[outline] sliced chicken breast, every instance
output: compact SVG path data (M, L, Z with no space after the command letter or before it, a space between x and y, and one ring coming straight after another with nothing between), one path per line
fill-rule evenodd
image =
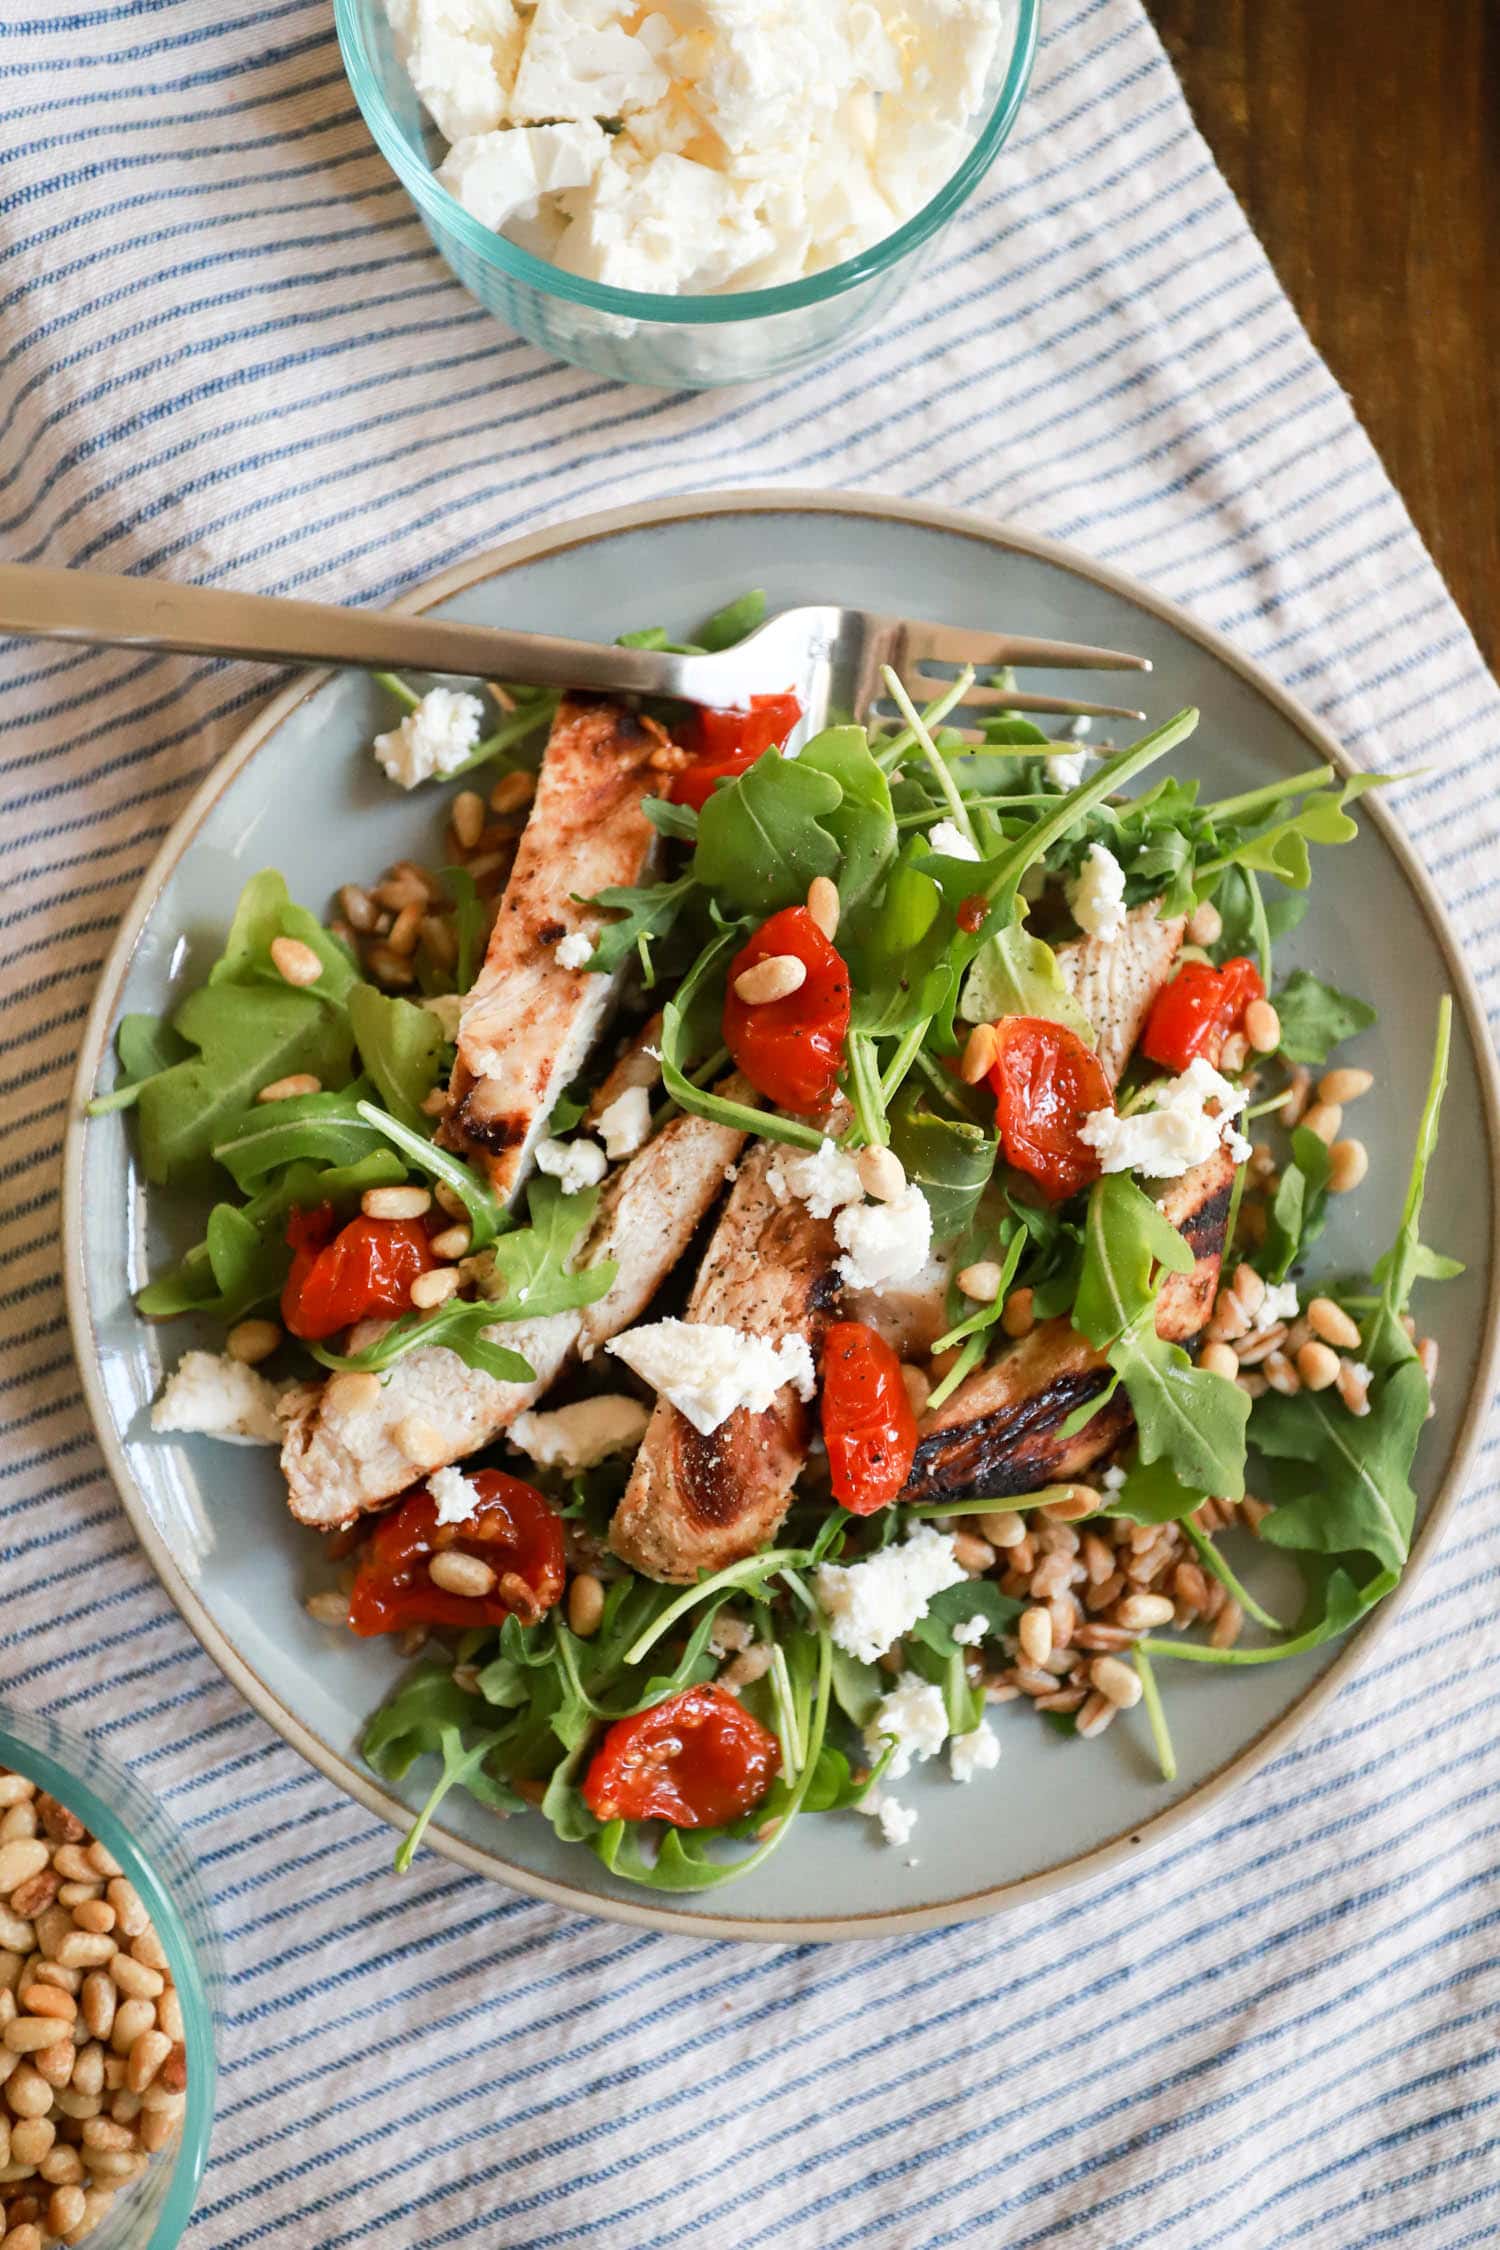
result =
M1130 911L1124 928L1110 943L1092 936L1065 942L1054 949L1064 983L1095 1027L1098 1057L1112 1088L1117 1084L1143 1031L1153 1000L1167 979L1185 934L1185 917L1158 919L1156 902L1148 902Z
M666 1400L659 1398L610 1533L610 1546L630 1566L657 1580L685 1582L756 1550L772 1537L787 1509L813 1429L812 1411L788 1384L760 1414L742 1408L705 1436ZM805 1337L816 1361L836 1293L834 1266L839 1254L831 1220L815 1220L797 1197L779 1202L765 1178L776 1148L759 1142L744 1162L704 1259L687 1308L687 1321L730 1326L774 1343L794 1334Z
M518 1350L537 1371L532 1384L505 1383L468 1366L446 1347L412 1351L392 1369L376 1403L351 1409L337 1381L293 1395L282 1410L288 1426L281 1456L291 1511L300 1520L329 1529L399 1493L432 1468L461 1460L492 1442L549 1387L577 1352L585 1356L640 1315L685 1252L697 1228L717 1201L746 1136L701 1118L679 1113L608 1181L579 1262L583 1267L614 1259L618 1273L606 1296L580 1312L564 1312L533 1322L500 1322L487 1332L497 1344ZM743 1099L748 1091L735 1079L723 1089Z
M920 1503L980 1494L1003 1498L1076 1477L1114 1450L1133 1426L1123 1387L1071 1438L1061 1428L1073 1411L1106 1388L1111 1374L1104 1356L1092 1349L1063 1316L1043 1323L965 1381L936 1413L923 1419L913 1471L901 1499ZM1195 1265L1187 1274L1167 1276L1157 1301L1157 1333L1181 1343L1200 1333L1211 1312L1219 1276L1236 1165L1225 1149L1169 1185L1161 1206L1194 1252Z
M480 1161L497 1193L508 1200L519 1187L558 1095L587 1059L613 1007L617 979L563 967L556 957L562 940L582 930L592 935L600 917L577 902L609 886L636 884L649 872L657 839L640 806L661 780L648 761L668 739L657 723L608 703L567 699L559 706L543 760L537 793L489 941L485 962L463 1008L443 1141Z

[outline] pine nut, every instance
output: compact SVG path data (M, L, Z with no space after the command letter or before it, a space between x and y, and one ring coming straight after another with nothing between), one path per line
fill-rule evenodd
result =
M1194 911L1187 922L1186 935L1191 944L1208 948L1216 943L1222 935L1222 916L1211 901L1205 900Z
M996 1553L986 1540L967 1530L959 1529L953 1535L955 1559L968 1575L974 1576L981 1575L993 1566Z
M1336 1139L1330 1147L1329 1188L1331 1192L1341 1194L1356 1188L1366 1176L1369 1166L1369 1156L1365 1145L1358 1137Z
M994 1547L1000 1550L1014 1549L1025 1536L1025 1523L1021 1515L1013 1511L1003 1510L980 1514L975 1519L981 1532Z
M434 1309L458 1293L462 1285L462 1279L456 1266L437 1267L417 1276L410 1287L410 1301L416 1308L423 1310Z
M138 2037L155 2026L155 2009L152 2000L132 1996L120 2002L110 2037L110 2046L114 2055L124 2061ZM106 2085L110 2084L110 2074L106 2069ZM118 2082L123 2085L123 2068Z
M0 1894L10 1895L24 1882L47 1868L52 1855L46 1842L31 1838L19 1837L0 1845Z
M272 939L269 949L272 963L283 979L293 986L305 987L316 983L322 975L322 962L313 948L300 940L282 935Z
M158 2026L167 2036L169 2043L175 2044L184 2040L184 2021L179 1998L174 1988L169 1985L157 2001L156 2008Z
M8 1808L34 1797L36 1793L35 1784L27 1776L17 1773L0 1773L0 1807Z
M143 2110L138 2129L138 2133L141 2146L150 2153L155 2153L166 2146L178 2130L178 2119L171 2114L158 2111Z
M1248 1318L1253 1318L1266 1296L1266 1283L1254 1266L1241 1262L1227 1286L1229 1295Z
M53 2017L20 2015L8 2023L0 2034L0 2039L10 2051L20 2054L34 2054L57 2043L59 2026Z
M903 1386L914 1415L920 1417L926 1410L932 1386L924 1371L909 1363L903 1363L900 1370Z
M119 1990L134 1998L156 1999L164 1989L164 1979L158 1971L141 1963L128 1954L117 1953L108 1965L108 1973Z
M11 1895L10 1910L23 1919L30 1919L60 1897L63 1887L54 1869L46 1869L18 1887Z
M323 1625L338 1628L347 1626L349 1621L349 1596L332 1588L316 1592L307 1598L304 1604L305 1613L314 1621Z
M800 990L806 981L807 971L805 964L795 955L781 954L757 962L745 970L734 980L735 996L747 1006L761 1006L781 1000Z
M468 1225L450 1227L431 1237L429 1246L435 1255L446 1260L456 1261L468 1255L471 1245L471 1231Z
M1104 1732L1114 1718L1117 1706L1096 1690L1087 1699L1077 1714L1075 1729L1077 1735L1085 1739L1091 1739Z
M1251 1001L1245 1011L1243 1022L1245 1035L1252 1050L1258 1053L1267 1054L1274 1052L1280 1043L1281 1029L1279 1015L1270 1000L1259 998Z
M960 1069L961 1078L965 1084L973 1085L980 1083L994 1066L998 1056L998 1037L993 1025L985 1023L974 1027L965 1044Z
M104 1844L96 1838L89 1842L85 1848L87 1858L97 1874L107 1879L122 1876L123 1870ZM85 1832L80 1824L76 1832L80 1839Z
M75 1930L61 1940L56 1949L55 1958L65 1966L84 1968L94 1967L111 1961L118 1949L112 1936Z
M79 2152L68 2143L55 2143L38 2166L39 2175L50 2184L75 2184L83 2178L83 2166Z
M1301 1378L1292 1362L1280 1350L1272 1350L1262 1362L1262 1373L1269 1386L1280 1394L1288 1396L1294 1395L1301 1389Z
M432 1195L426 1187L415 1185L381 1187L366 1190L361 1198L361 1211L365 1217L376 1220L399 1221L419 1219L427 1214L432 1204Z
M48 1984L31 1984L22 1989L19 1995L19 2003L24 2014L34 2018L48 2017L71 2023L77 2018L78 2005L73 1996L55 1986Z
M1232 1647L1238 1639L1243 1626L1243 1612L1239 1603L1232 1598L1227 1598L1213 1624L1210 1635L1210 1645L1220 1649Z
M463 790L454 798L450 814L455 839L462 850L471 852L477 845L486 823L486 809L483 797L471 790Z
M1239 1373L1239 1361L1230 1345L1220 1341L1211 1341L1200 1349L1196 1363L1199 1369L1233 1380Z
M94 1971L84 1978L81 1995L81 2012L87 2028L95 2039L107 2039L112 2029L117 2003L117 1992L113 1983L103 1971Z
M1360 1331L1353 1319L1334 1301L1326 1297L1316 1297L1306 1306L1306 1319L1313 1333L1327 1343L1346 1349L1356 1348L1360 1341Z
M78 1927L96 1934L109 1934L114 1930L116 1922L115 1910L100 1898L93 1898L77 1902L72 1908L75 1923Z
M489 809L498 816L511 813L530 803L536 792L537 784L535 775L524 771L514 771L501 777L490 793Z
M1033 1606L1023 1612L1017 1627L1018 1641L1023 1654L1030 1663L1041 1666L1051 1653L1053 1644L1053 1624L1050 1611L1044 1606Z
M103 1888L97 1880L92 1882L77 1882L61 1884L57 1890L57 1903L70 1911L81 1902L97 1898Z
M415 973L410 959L394 951L387 942L381 941L368 947L367 959L369 970L379 984L396 989L404 989L414 985Z
M1361 1419L1369 1412L1368 1390L1370 1378L1368 1370L1358 1363L1349 1359L1341 1359L1338 1364L1337 1387L1341 1401L1350 1413Z
M1336 1382L1339 1365L1338 1356L1325 1342L1310 1339L1297 1354L1295 1362L1298 1374L1304 1387L1315 1392L1327 1389Z
M460 1549L445 1549L433 1555L428 1565L431 1582L445 1592L473 1598L481 1598L493 1592L496 1582L495 1572L483 1560Z
M334 1373L325 1388L323 1401L324 1411L337 1417L358 1415L368 1412L379 1403L381 1392L380 1377L373 1372L360 1370L347 1370Z
M1229 1035L1223 1042L1220 1055L1219 1067L1224 1074L1232 1076L1243 1070L1248 1059L1249 1043L1244 1034L1236 1032Z
M1419 1363L1426 1378L1430 1389L1435 1383L1439 1361L1439 1345L1436 1339L1428 1337L1417 1340L1416 1349Z
M343 885L338 892L339 907L343 918L357 933L369 935L375 930L379 914L376 903L362 887L351 883Z
M1111 1654L1095 1657L1089 1668L1089 1678L1094 1688L1118 1708L1131 1709L1140 1699L1143 1690L1140 1677L1133 1668Z
M226 1351L230 1358L247 1365L256 1365L271 1356L280 1345L283 1332L277 1323L269 1319L251 1318L239 1322L230 1329L226 1341Z
M1068 1487L1054 1499L1043 1502L1040 1511L1053 1532L1099 1512L1104 1505L1102 1493L1092 1487L1076 1483ZM1076 1535L1073 1547L1067 1551L1076 1552Z
M5 2100L15 2119L32 2119L47 2116L53 2107L54 2089L30 2064L24 2062L12 2071L6 2083Z
M1033 1306L1033 1292L1029 1287L1011 1291L1006 1298L1000 1322L1003 1332L1015 1341L1023 1338L1031 1332L1035 1325Z
M993 1303L999 1295L1002 1276L1000 1266L993 1261L979 1261L961 1270L957 1276L957 1285L964 1296L978 1303Z
M49 2117L25 2120L13 2129L11 2140L12 2161L37 2167L50 2152L56 2137L56 2129Z
M569 1628L578 1638L590 1638L596 1633L602 1620L605 1598L602 1582L593 1572L579 1571L570 1581L567 1600L567 1613Z
M1340 1066L1326 1072L1318 1081L1317 1094L1320 1102L1341 1106L1361 1097L1371 1089L1374 1083L1374 1076L1369 1070L1351 1066Z
M1145 1630L1171 1622L1174 1604L1164 1596L1152 1593L1134 1593L1126 1596L1118 1603L1115 1614L1117 1623L1127 1631Z
M830 943L837 934L841 908L837 887L830 878L820 875L811 881L807 895L806 906L810 917Z
M1318 1102L1310 1106L1303 1115L1301 1123L1331 1147L1338 1136L1342 1120L1341 1105Z
M83 2191L75 2184L64 2184L55 2188L48 2204L48 2224L51 2232L61 2237L69 2237L81 2229L86 2215L86 2201Z
M415 953L420 937L424 914L423 904L413 903L402 909L396 918L385 942L391 953L407 961Z
M89 2149L121 2153L131 2150L135 2145L135 2136L127 2127L101 2116L83 2121L81 2137L84 2146Z
M30 2221L23 2220L9 2228L4 2238L5 2250L43 2250L43 2239L40 2229Z
M903 1166L892 1150L883 1147L872 1146L861 1150L855 1160L860 1180L866 1194L879 1201L890 1202L897 1200L906 1190L907 1180Z
M408 1415L398 1422L391 1434L396 1449L413 1467L427 1469L442 1465L446 1447L438 1431L422 1416Z
M152 2029L141 2034L131 2048L127 2062L126 2086L131 2092L137 2094L150 2084L172 2050L173 2042L158 2029Z
M321 1080L312 1073L293 1073L276 1080L261 1088L256 1097L257 1103L271 1103L318 1094L323 1090Z

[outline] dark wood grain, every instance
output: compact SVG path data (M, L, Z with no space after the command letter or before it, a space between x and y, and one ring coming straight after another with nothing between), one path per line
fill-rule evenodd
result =
M1203 131L1321 352L1354 404L1492 665L1500 654L1500 9L1496 0L1197 0L1146 0Z

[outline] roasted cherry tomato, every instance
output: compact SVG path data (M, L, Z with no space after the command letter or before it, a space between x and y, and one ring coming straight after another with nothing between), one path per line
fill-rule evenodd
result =
M411 1282L438 1263L430 1248L427 1232L420 1221L355 1218L339 1229L330 1204L307 1210L293 1210L287 1223L287 1239L293 1250L292 1264L282 1294L282 1317L288 1329L303 1340L320 1341L366 1317L396 1314L410 1309Z
M783 909L762 925L731 964L723 1016L723 1038L736 1064L761 1094L778 1107L797 1114L815 1114L825 1109L836 1091L851 1010L848 967L804 906ZM745 971L774 957L790 955L806 969L805 982L785 998L752 1004L740 999L734 986Z
M425 1485L414 1488L393 1511L379 1520L360 1560L350 1601L350 1624L356 1633L367 1637L416 1624L460 1629L499 1625L512 1613L530 1625L560 1598L565 1579L563 1526L560 1519L537 1489L500 1471L484 1469L469 1477L482 1499L473 1516L457 1524L438 1524L436 1504ZM434 1583L430 1567L435 1556L459 1554L483 1565L491 1575L490 1590L467 1595Z
M1036 1180L1049 1201L1062 1201L1099 1176L1099 1158L1078 1136L1087 1115L1113 1106L1109 1085L1098 1059L1069 1028L1046 1019L1016 1016L1002 1019L996 1026L998 1053L988 1077L996 1095L997 1122L1006 1161Z
M1218 968L1198 959L1186 962L1154 1002L1140 1043L1145 1057L1178 1074L1200 1055L1216 1066L1225 1039L1237 1027L1250 1001L1264 997L1264 985L1255 964L1246 957L1234 957Z
M734 780L770 748L783 746L802 715L799 699L791 692L753 696L749 707L720 710L697 708L680 733L683 747L689 751L693 762L673 776L669 792L673 800L700 810L721 780Z
M591 1760L581 1791L586 1804L600 1821L660 1819L680 1828L718 1827L750 1811L763 1800L781 1763L778 1741L723 1688L709 1684L690 1687L635 1715L612 1723Z
M862 1322L836 1322L827 1329L822 1358L821 1423L829 1461L833 1495L845 1509L862 1516L886 1506L904 1487L913 1462L917 1438L915 1416L903 1382L898 1354L882 1336Z

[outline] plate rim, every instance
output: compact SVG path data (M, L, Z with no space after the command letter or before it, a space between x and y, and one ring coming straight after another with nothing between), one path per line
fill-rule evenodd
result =
M1500 1362L1500 1198L1495 1199L1489 1245L1488 1287L1474 1380L1457 1429L1450 1462L1415 1540L1399 1585L1355 1630L1297 1701L1184 1797L1082 1853L1022 1878L937 1903L834 1916L760 1917L677 1909L599 1894L513 1864L435 1824L425 1839L441 1855L475 1873L573 1912L665 1933L777 1943L879 1938L948 1926L1014 1908L1104 1874L1198 1821L1302 1731L1364 1660L1406 1602L1450 1523L1480 1441ZM165 884L223 791L297 707L338 675L326 666L290 681L255 714L195 789L142 875L98 977L70 1090L63 1145L61 1235L65 1305L85 1402L107 1469L135 1535L176 1610L221 1672L273 1730L340 1790L398 1831L410 1826L411 1810L301 1721L230 1641L173 1558L134 1478L105 1396L89 1300L80 1222L87 1115L126 974ZM787 513L896 521L1046 562L1116 594L1200 645L1248 684L1305 738L1321 758L1346 775L1361 771L1322 721L1253 658L1155 589L1065 543L977 514L875 494L787 485L685 494L568 517L451 566L407 590L390 608L417 613L535 560L657 526L703 517ZM1435 885L1389 807L1375 794L1362 801L1410 887L1439 945L1475 1059L1492 1175L1500 1168L1500 1071L1477 987Z

